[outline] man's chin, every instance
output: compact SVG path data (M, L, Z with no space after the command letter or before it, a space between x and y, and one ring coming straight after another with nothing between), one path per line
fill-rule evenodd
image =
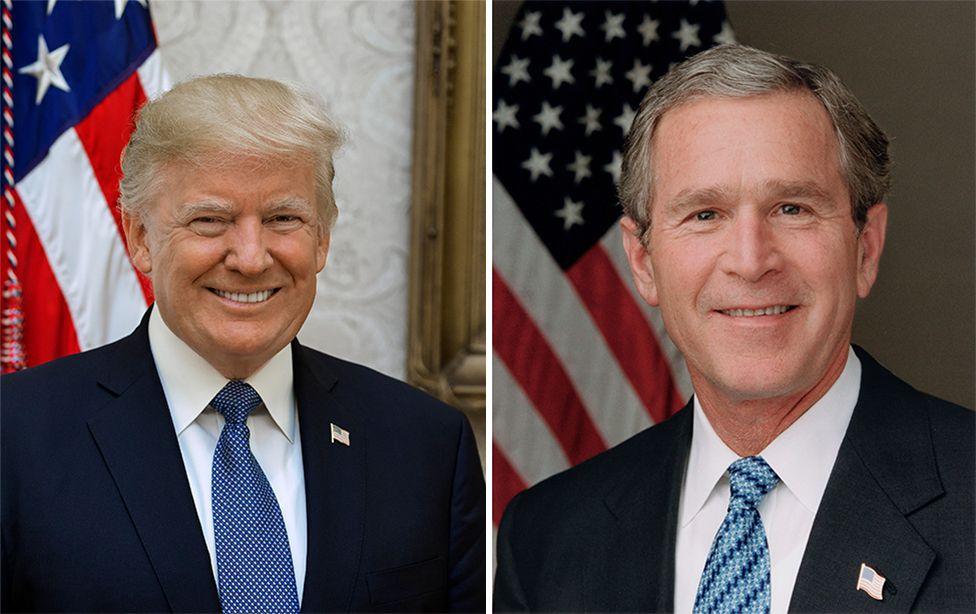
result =
M227 377L234 379L241 379L250 375L287 345L288 341L277 342L273 339L261 338L253 336L236 336L214 337L198 352L211 364Z
M784 370L781 363L768 364L764 361L757 361L753 366L737 365L736 368L720 370L715 378L708 378L713 388L729 401L740 402L771 399L790 396L796 392L798 383L802 378L793 370Z

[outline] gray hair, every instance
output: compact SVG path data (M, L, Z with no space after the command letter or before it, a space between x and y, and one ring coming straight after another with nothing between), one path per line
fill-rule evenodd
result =
M343 142L341 131L325 112L322 103L308 94L278 81L225 74L194 78L177 85L155 100L144 105L139 112L131 139L123 152L119 202L123 212L144 219L150 205L159 193L167 165L175 163L210 169L244 161L258 164L279 163L310 163L314 169L316 202L322 229L330 230L338 214L332 186L334 175L333 156Z
M808 91L820 101L831 119L839 144L839 162L851 196L852 217L858 229L863 228L869 207L883 200L890 187L888 138L869 116L857 99L830 70L821 66L808 64L739 44L724 44L702 52L681 63L654 84L645 95L625 142L619 196L626 214L634 219L643 236L650 225L650 208L653 191L652 142L656 127L666 112L682 104L706 97L740 98L776 92Z

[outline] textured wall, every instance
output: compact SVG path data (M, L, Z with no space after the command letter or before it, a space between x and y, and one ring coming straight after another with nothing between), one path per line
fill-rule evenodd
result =
M313 309L298 338L305 344L403 379L406 356L412 106L413 97L415 16L413 3L336 0L325 2L261 1L245 2L156 2L151 4L164 64L174 81L218 71L291 81L322 96L333 116L347 131L348 141L336 160L335 190L340 213L333 235L328 265L319 276L318 294Z

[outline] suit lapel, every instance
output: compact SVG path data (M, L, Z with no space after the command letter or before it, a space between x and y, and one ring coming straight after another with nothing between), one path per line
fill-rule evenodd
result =
M616 485L603 500L607 510L612 517L607 533L596 536L595 551L603 554L591 558L592 567L584 575L584 601L587 611L621 611L666 612L673 611L675 545L681 487L690 446L692 427L691 402L684 409L654 430L659 437L649 439L644 446L655 448L642 456L645 460Z
M209 555L196 512L170 414L149 347L147 315L138 329L129 337L120 342L99 384L116 397L87 423L117 487L172 610L177 611L212 611L220 609Z
M366 489L366 429L362 427L351 403L335 390L337 377L322 360L295 342L293 346L295 387L299 418L305 479L307 515L307 559L302 611L348 611L360 566L364 536ZM331 442L330 433L332 423L349 432L350 446Z
M858 401L816 517L798 574L789 610L796 612L821 611L871 611L908 612L936 556L914 529L906 517L942 494L942 485L937 473L928 420L923 406L914 406L907 401L915 392L889 373L862 350L856 348L862 364L861 388ZM875 601L863 591L855 590L862 561L886 578L882 601Z

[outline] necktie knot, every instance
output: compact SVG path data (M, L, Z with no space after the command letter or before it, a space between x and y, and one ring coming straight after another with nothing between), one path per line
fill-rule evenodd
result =
M731 498L730 506L738 502L747 506L755 508L780 479L763 458L756 456L750 456L738 460L730 465L728 469L730 478Z
M210 404L215 410L222 414L228 423L244 423L249 415L262 401L257 392L247 383L240 380L231 380L219 391Z

